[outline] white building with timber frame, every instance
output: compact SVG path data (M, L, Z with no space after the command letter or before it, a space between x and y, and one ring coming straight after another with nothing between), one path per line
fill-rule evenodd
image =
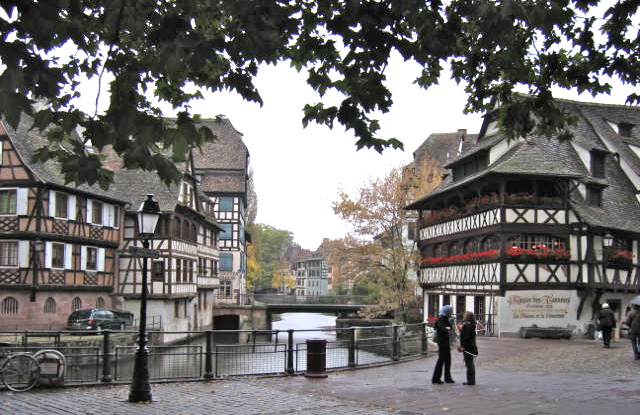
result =
M640 212L640 109L627 106L606 105L559 100L558 104L578 120L572 128L574 138L569 142L531 136L509 141L498 131L491 114L487 116L476 142L445 166L449 172L441 184L430 193L406 207L419 213L416 237L421 254L419 281L423 291L425 319L436 317L440 305L452 304L458 317L466 310L472 310L493 327L497 334L515 334L527 327L562 328L576 335L589 335L601 303L609 302L619 322L623 318L631 298L640 294L639 268Z

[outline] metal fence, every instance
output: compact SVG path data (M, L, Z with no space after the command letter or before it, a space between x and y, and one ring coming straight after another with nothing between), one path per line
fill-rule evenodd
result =
M180 344L158 344L164 332L149 332L149 376L151 381L210 379L237 376L262 375L289 375L306 372L309 359L307 344L318 339L294 340L298 337L314 335L326 338L323 358L327 371L394 362L427 354L428 348L426 323L405 326L355 327L340 329L290 330L285 331L215 330L200 332L170 332L189 340ZM0 339L6 352L36 352L43 349L54 349L62 353L66 359L65 385L89 384L132 381L136 333L129 331L105 331L99 334L86 334L62 331L48 333L12 332L0 332Z

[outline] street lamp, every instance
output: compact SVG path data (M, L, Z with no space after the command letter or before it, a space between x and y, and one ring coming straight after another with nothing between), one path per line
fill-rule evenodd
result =
M146 304L148 291L147 286L147 257L142 255L142 280L139 323L138 346L136 351L132 383L130 384L129 402L151 402L152 398L149 381L148 358L146 323ZM154 235L156 226L160 215L160 209L158 203L153 199L153 195L149 194L146 199L141 205L137 212L138 231L144 249L149 249L149 239Z

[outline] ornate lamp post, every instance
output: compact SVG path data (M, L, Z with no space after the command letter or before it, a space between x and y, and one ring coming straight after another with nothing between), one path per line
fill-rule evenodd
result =
M147 283L147 257L143 255L142 270L142 280L139 323L138 346L136 351L132 384L130 385L129 402L151 402L152 398L149 381L147 340L146 325L146 304L148 292ZM147 199L142 203L137 213L138 230L144 249L149 249L149 239L154 235L156 226L160 215L160 209L158 203L153 199L153 195L147 195Z

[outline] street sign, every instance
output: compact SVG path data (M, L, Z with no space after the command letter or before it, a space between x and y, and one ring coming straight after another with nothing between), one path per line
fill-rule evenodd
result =
M156 259L160 257L160 251L145 248L141 247L131 246L128 248L128 252L133 256L138 257L143 257Z

